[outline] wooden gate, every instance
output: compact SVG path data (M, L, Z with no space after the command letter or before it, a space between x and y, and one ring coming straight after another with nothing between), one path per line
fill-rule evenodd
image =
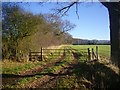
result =
M66 51L69 52L67 51L72 52L73 56L77 59L80 59L81 57L81 61L83 58L83 60L88 61L98 60L98 48L96 45L96 51L94 51L93 47L91 50L90 48L86 49L75 49L71 48L65 49L67 48L63 49L48 49L40 48L42 49L38 52L36 52L30 51L29 54L29 61L35 61L36 60L41 61L49 59L55 59L61 57L63 54L65 56L66 55L67 57L68 53L66 53Z

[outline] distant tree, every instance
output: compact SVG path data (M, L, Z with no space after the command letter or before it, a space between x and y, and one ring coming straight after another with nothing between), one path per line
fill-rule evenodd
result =
M97 44L98 40L92 40L92 42L95 46Z

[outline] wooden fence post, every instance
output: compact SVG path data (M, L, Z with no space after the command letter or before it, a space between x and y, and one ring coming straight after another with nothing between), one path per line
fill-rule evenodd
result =
M31 61L31 50L29 50L29 61Z
M88 47L88 60L91 60L90 49Z
M98 61L98 46L96 46L96 58Z
M94 61L94 49L92 47L92 58Z
M67 55L66 54L65 51L65 47L64 49L63 56Z
M41 62L42 60L42 46L41 48Z

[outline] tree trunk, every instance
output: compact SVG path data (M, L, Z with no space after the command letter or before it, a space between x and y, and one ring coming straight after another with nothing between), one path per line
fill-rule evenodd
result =
M120 12L117 10L119 10L119 6L117 6L117 4L113 3L111 3L111 6L107 9L109 10L110 24L110 32L111 46L111 59L113 63L118 65L119 69L120 67L120 52L119 54L120 50ZM113 4L115 6L116 4L116 6L114 9Z

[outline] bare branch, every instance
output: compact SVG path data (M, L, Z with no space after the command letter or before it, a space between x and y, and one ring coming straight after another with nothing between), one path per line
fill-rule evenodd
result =
M78 3L76 3L76 14L79 20L78 9Z
M62 15L62 16L66 14L73 5L77 4L79 0L75 0L77 1L73 2L70 4L66 6L61 9L57 9L58 11L58 13L56 14L63 12Z
M73 6L76 2L74 2L69 5L61 9L59 9L59 13L66 9L70 9L72 5Z

